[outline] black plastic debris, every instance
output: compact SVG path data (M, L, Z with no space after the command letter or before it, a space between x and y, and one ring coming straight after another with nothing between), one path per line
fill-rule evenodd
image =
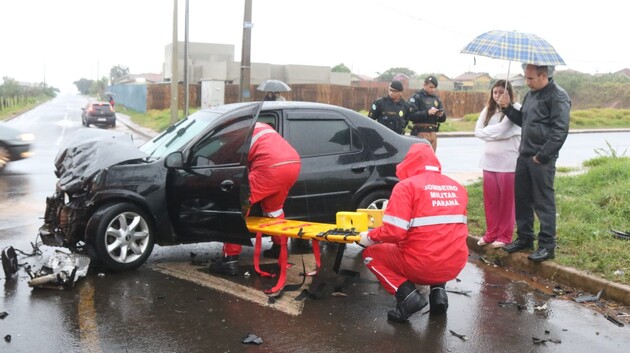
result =
M461 339L465 341L468 340L467 336L462 334L460 334L454 331L449 329L449 331L452 335Z
M450 293L459 294L467 296L473 291L469 290L458 290L446 289L445 291Z
M261 338L254 334L250 334L248 335L242 339L242 343L247 344L254 344L259 345L263 343L263 341Z
M626 240L630 240L630 233L611 229L610 231L616 238Z
M6 318L9 314L6 312L0 312L0 319L2 319Z
M5 334L4 339L7 343L10 343L11 341L11 337L12 339L11 335L6 335Z
M2 264L6 279L11 279L17 273L18 269L18 265L17 254L15 250L12 246L10 246L3 249L1 256L2 260Z
M558 344L562 343L560 339L552 339L554 338L547 339L543 339L535 337L532 337L534 345L535 344L544 344L547 342L555 343Z
M620 327L623 327L624 325L623 323L619 321L615 318L610 315L605 315L605 317L607 320Z

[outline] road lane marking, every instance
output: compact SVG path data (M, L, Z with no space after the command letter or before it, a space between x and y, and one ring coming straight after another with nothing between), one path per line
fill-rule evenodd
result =
M259 289L236 283L222 277L199 271L199 266L190 263L174 262L169 263L161 263L153 265L150 269L190 282L255 303L262 306L271 308L296 317L302 313L304 302L293 299L300 294L300 291L286 292L273 303L269 303L269 298L264 292ZM287 271L287 283L301 283L301 278L298 273L301 272L301 265L295 266ZM315 265L307 263L315 261L308 261L307 258L312 258L312 255L304 255L305 263L307 267L307 271ZM295 263L301 263L301 258L296 257L291 261L292 255L288 261ZM308 277L302 288L307 288L311 281L311 277ZM256 272L251 275L256 276Z

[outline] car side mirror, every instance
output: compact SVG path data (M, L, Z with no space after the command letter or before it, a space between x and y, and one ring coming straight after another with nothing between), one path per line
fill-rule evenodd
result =
M85 108L84 107L80 108L83 110L81 111L85 111Z
M183 156L182 152L178 151L172 153L167 156L164 162L164 166L167 168L180 169L184 167Z

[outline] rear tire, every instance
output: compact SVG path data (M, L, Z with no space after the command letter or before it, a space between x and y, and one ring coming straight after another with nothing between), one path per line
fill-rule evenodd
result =
M103 206L94 213L88 222L87 233L90 242L96 251L97 261L109 270L117 272L125 271L137 268L145 262L150 255L154 246L155 240L154 228L150 218L144 210L132 203L117 203Z
M379 190L370 193L363 198L359 204L358 209L384 209L391 195L391 191L387 190Z

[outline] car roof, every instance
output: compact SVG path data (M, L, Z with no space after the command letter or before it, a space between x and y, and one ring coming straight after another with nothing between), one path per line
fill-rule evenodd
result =
M339 106L323 103L299 101L263 101L262 109L265 110L276 109L299 108L310 108L333 109L342 110L358 114L358 113L349 109ZM210 111L223 114L233 110L240 109L246 106L261 104L261 101L254 101L252 102L243 102L226 104L204 109Z

